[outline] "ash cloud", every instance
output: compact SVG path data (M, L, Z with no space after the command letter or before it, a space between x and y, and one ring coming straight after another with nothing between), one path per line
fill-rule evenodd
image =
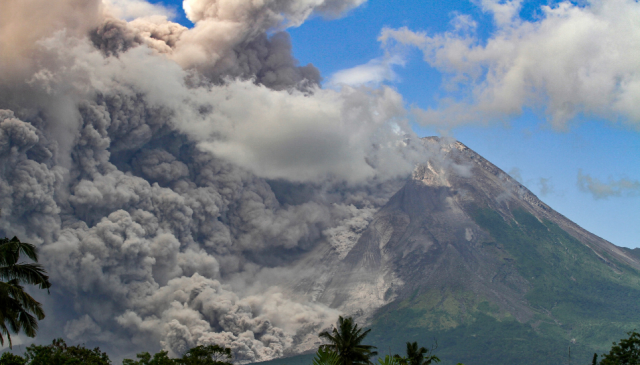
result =
M577 184L579 189L590 194L596 199L607 199L613 197L632 196L636 196L640 195L640 181L624 178L617 180L610 179L606 182L604 182L587 174L583 174L579 169L577 177Z
M119 356L163 348L177 356L194 345L216 343L232 348L238 362L265 360L313 347L316 334L334 322L339 312L292 288L295 279L315 273L291 264L319 247L331 246L337 257L351 246L376 212L399 187L426 153L407 125L402 99L392 88L350 87L330 91L319 88L320 75L313 66L297 66L285 28L298 25L314 13L333 18L363 2L359 0L261 2L243 1L186 1L187 14L196 24L191 30L171 22L166 11L139 1L63 1L48 14L43 1L0 3L0 222L0 233L38 244L54 285L51 297L42 298L48 314L37 341L47 342L62 329L67 339L92 342ZM8 11L17 17L5 23Z
M540 194L544 197L554 193L555 190L550 178L539 178L537 183L539 190Z
M509 175L515 180L521 184L524 184L524 181L522 177L522 173L521 169L517 167L513 167L512 169L508 171L508 175Z

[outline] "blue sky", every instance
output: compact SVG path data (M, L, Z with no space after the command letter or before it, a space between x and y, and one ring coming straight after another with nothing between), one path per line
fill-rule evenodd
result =
M568 95L561 84L551 90L554 79L546 78L544 87L549 93L533 93L541 100L517 104L510 112L494 111L475 120L435 124L414 117L414 130L421 136L446 133L456 138L522 182L547 204L588 230L620 246L640 248L640 130L634 106L622 112L592 100L586 92ZM488 8L487 2L415 0L405 1L370 0L339 19L328 20L315 16L298 27L287 29L292 38L294 54L301 64L311 63L321 70L326 88L331 86L339 72L370 63L387 65L383 79L370 81L376 86L383 84L393 87L403 96L408 109L446 111L442 101L448 98L462 105L482 106L482 102L474 99L474 93L485 89L487 72L483 66L494 59L479 61L480 70L475 81L456 83L451 81L456 75L434 59L425 61L424 48L415 45L403 45L397 36L385 47L378 39L384 28L396 30L406 27L410 32L434 39L439 35L454 34L456 40L473 39L472 46L484 47L493 40L510 39L512 46L519 47L539 26L538 40L565 36L561 27L553 28L554 22L548 22L549 33L544 33L545 5L557 10L561 6L557 2L523 1L510 23L500 25L495 11ZM567 96L568 102L586 100L587 108L559 121L553 118L553 95ZM596 7L597 3L582 2L565 13L579 20L589 19L580 14L579 9ZM181 1L161 1L176 10L176 20L189 26L181 7ZM588 57L611 56L607 62L618 62L612 51L601 47ZM592 14L612 17L613 10L604 10ZM559 56L559 61L569 66L573 60ZM455 114L445 114L444 119L456 118ZM586 90L598 93L596 85ZM527 69L537 71L535 64ZM519 56L530 54L524 46L525 51ZM509 38L515 32L520 35ZM463 27L456 30L456 24ZM597 36L593 43L598 44Z

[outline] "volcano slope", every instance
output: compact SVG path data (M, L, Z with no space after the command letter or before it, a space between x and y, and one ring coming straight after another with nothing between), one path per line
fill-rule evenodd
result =
M584 230L542 202L525 187L460 142L429 137L421 141L431 149L439 149L442 153L414 171L412 179L388 201L344 257L334 257L327 251L322 261L307 260L303 265L324 265L331 273L314 280L306 279L297 288L310 292L320 301L354 316L373 328L368 341L378 346L380 353L403 351L405 342L415 341L424 346L438 344L436 352L446 364L536 364L589 363L594 352L602 353L630 330L640 329L640 261L631 250L618 247Z

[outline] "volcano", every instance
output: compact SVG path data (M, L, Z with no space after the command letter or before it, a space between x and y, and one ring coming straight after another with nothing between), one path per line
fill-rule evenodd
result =
M436 156L414 170L412 177L379 211L351 247L320 246L297 265L315 268L314 274L296 282L296 290L310 295L316 300L353 316L373 329L369 339L383 353L389 351L402 353L406 341L416 341L423 346L438 346L436 353L445 363L484 364L539 364L588 363L594 352L602 353L629 331L640 328L640 261L631 250L619 247L586 231L544 203L519 182L460 142L428 136L420 141Z

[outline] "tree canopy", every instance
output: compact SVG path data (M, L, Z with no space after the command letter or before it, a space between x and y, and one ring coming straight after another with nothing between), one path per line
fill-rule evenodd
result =
M435 348L429 349L422 347L418 348L417 342L406 342L406 357L401 357L398 355L394 355L400 365L428 365L433 363L431 362L440 362L440 359L432 353Z
M364 331L356 325L351 317L345 318L340 316L337 323L337 327L334 327L331 332L323 331L318 335L330 343L321 345L320 349L337 353L339 358L339 365L371 364L370 358L376 355L375 346L365 345L361 343L370 331L370 329Z
M630 337L620 340L619 343L614 342L612 347L609 353L603 355L602 359L599 364L602 365L640 365L640 333L633 331L628 333ZM594 356L594 364L596 361L596 356Z
M153 357L147 352L137 354L138 361L127 359L123 360L123 365L231 365L232 354L230 349L222 347L218 345L199 345L188 350L181 358L173 359L169 357L167 351L163 351L156 353Z
M127 359L123 359L123 365L175 365L174 359L168 358L168 351L163 351L156 353L153 357L147 352L137 354L138 361Z
M0 344L4 346L4 337L5 335L11 348L12 344L10 332L16 333L23 331L26 336L35 337L38 327L38 320L44 319L45 314L40 303L24 291L23 284L35 285L42 289L48 289L52 286L46 272L41 265L37 263L38 259L37 249L34 245L20 241L16 236L11 239L4 238L0 239ZM25 255L34 262L31 263L19 262L20 255Z
M110 365L111 362L107 354L103 352L97 347L93 349L88 349L81 345L68 346L64 340L60 338L52 341L52 344L44 346L42 345L31 345L26 349L25 356L26 362L30 365Z

